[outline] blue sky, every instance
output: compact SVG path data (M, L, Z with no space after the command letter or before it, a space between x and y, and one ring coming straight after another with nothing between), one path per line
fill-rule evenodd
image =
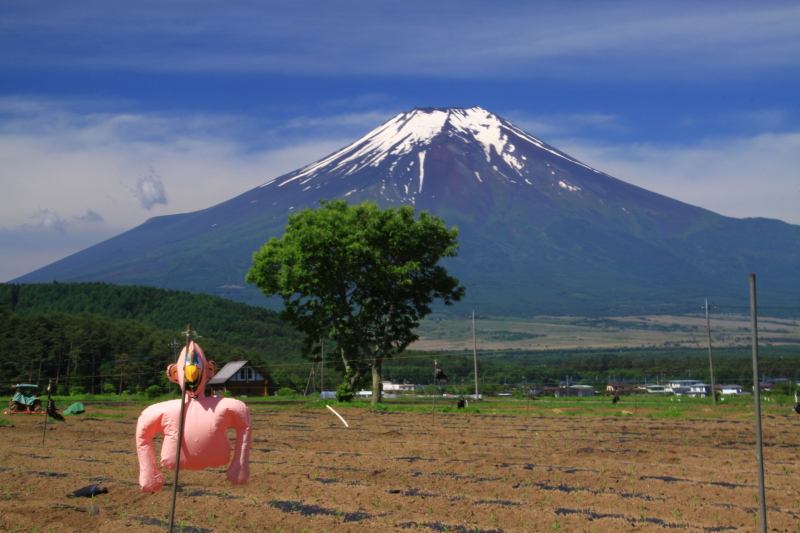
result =
M208 207L321 158L360 137L398 113L416 107L484 107L591 166L631 183L733 217L769 217L800 225L800 5L796 2L664 2L599 0L590 2L354 1L208 2L204 1L70 2L0 1L0 281L9 280L138 225L151 217Z

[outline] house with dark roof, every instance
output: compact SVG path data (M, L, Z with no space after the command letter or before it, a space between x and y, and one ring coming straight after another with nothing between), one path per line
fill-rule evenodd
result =
M268 374L262 371L247 361L233 361L228 363L213 376L207 383L211 390L212 395L220 396L229 391L232 396L246 397L269 396L269 383Z
M606 392L617 395L622 394L632 394L633 390L633 386L627 382L623 382L615 381L613 382L609 382L606 387Z
M559 398L564 397L591 397L595 396L595 391L593 387L588 385L571 385L568 387L559 387L555 392L555 397Z

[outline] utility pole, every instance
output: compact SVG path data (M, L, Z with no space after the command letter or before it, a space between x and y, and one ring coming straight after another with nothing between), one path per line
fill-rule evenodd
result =
M173 352L173 356L176 361L177 361L177 350L182 347L182 344L177 342L177 339L174 339L173 342L168 344L168 346L172 348Z
M705 311L707 324L708 342L709 361L710 373L710 378L712 401L715 407L717 403L716 398L716 391L713 364L712 345L710 328L709 307L707 297L705 303Z
M755 274L750 274L751 329L754 390L753 389L755 418L756 446L758 469L759 493L759 502L760 510L759 515L761 532L766 533L767 529L764 474L763 461L761 416L760 401L759 366L758 345L757 310L756 287L756 278Z
M475 398L477 402L479 393L478 390L478 376L477 355L476 344L475 321L475 313L473 309L472 318L473 340L474 369Z

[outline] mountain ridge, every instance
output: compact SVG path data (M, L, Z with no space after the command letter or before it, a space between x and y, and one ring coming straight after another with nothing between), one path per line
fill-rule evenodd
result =
M623 311L686 307L692 299L707 296L739 302L738 284L750 271L766 272L785 286L774 296L800 295L800 288L790 273L800 265L800 227L766 219L734 219L628 184L581 162L483 109L477 108L419 108L398 115L351 144L318 161L272 180L212 207L190 213L153 218L138 227L13 281L101 281L208 292L258 304L260 296L254 288L224 289L243 282L252 254L272 236L281 237L288 215L316 205L320 198L342 198L356 204L369 199L384 208L408 204L442 217L449 226L460 226L461 256L444 263L469 289L462 307L492 308L503 314L618 313Z

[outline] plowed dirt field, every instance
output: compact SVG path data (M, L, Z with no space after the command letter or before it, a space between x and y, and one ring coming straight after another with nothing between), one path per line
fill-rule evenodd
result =
M245 486L231 486L220 471L180 472L176 520L184 532L321 532L430 531L446 532L633 531L757 531L758 504L753 414L723 407L701 409L687 418L648 418L646 408L600 416L584 406L551 409L539 402L533 411L520 408L478 413L435 413L379 411L341 407L340 412L352 427L347 428L328 410L253 406L254 443L251 452L251 479ZM42 417L5 415L14 426L0 425L0 530L33 532L165 532L171 499L171 486L151 495L140 492L134 438L136 419L142 408L101 409L89 406L85 415L67 418L67 423L51 422L42 446ZM789 410L763 417L769 531L796 531L800 528L799 421ZM106 486L109 493L90 498L69 499L64 495L94 482Z

